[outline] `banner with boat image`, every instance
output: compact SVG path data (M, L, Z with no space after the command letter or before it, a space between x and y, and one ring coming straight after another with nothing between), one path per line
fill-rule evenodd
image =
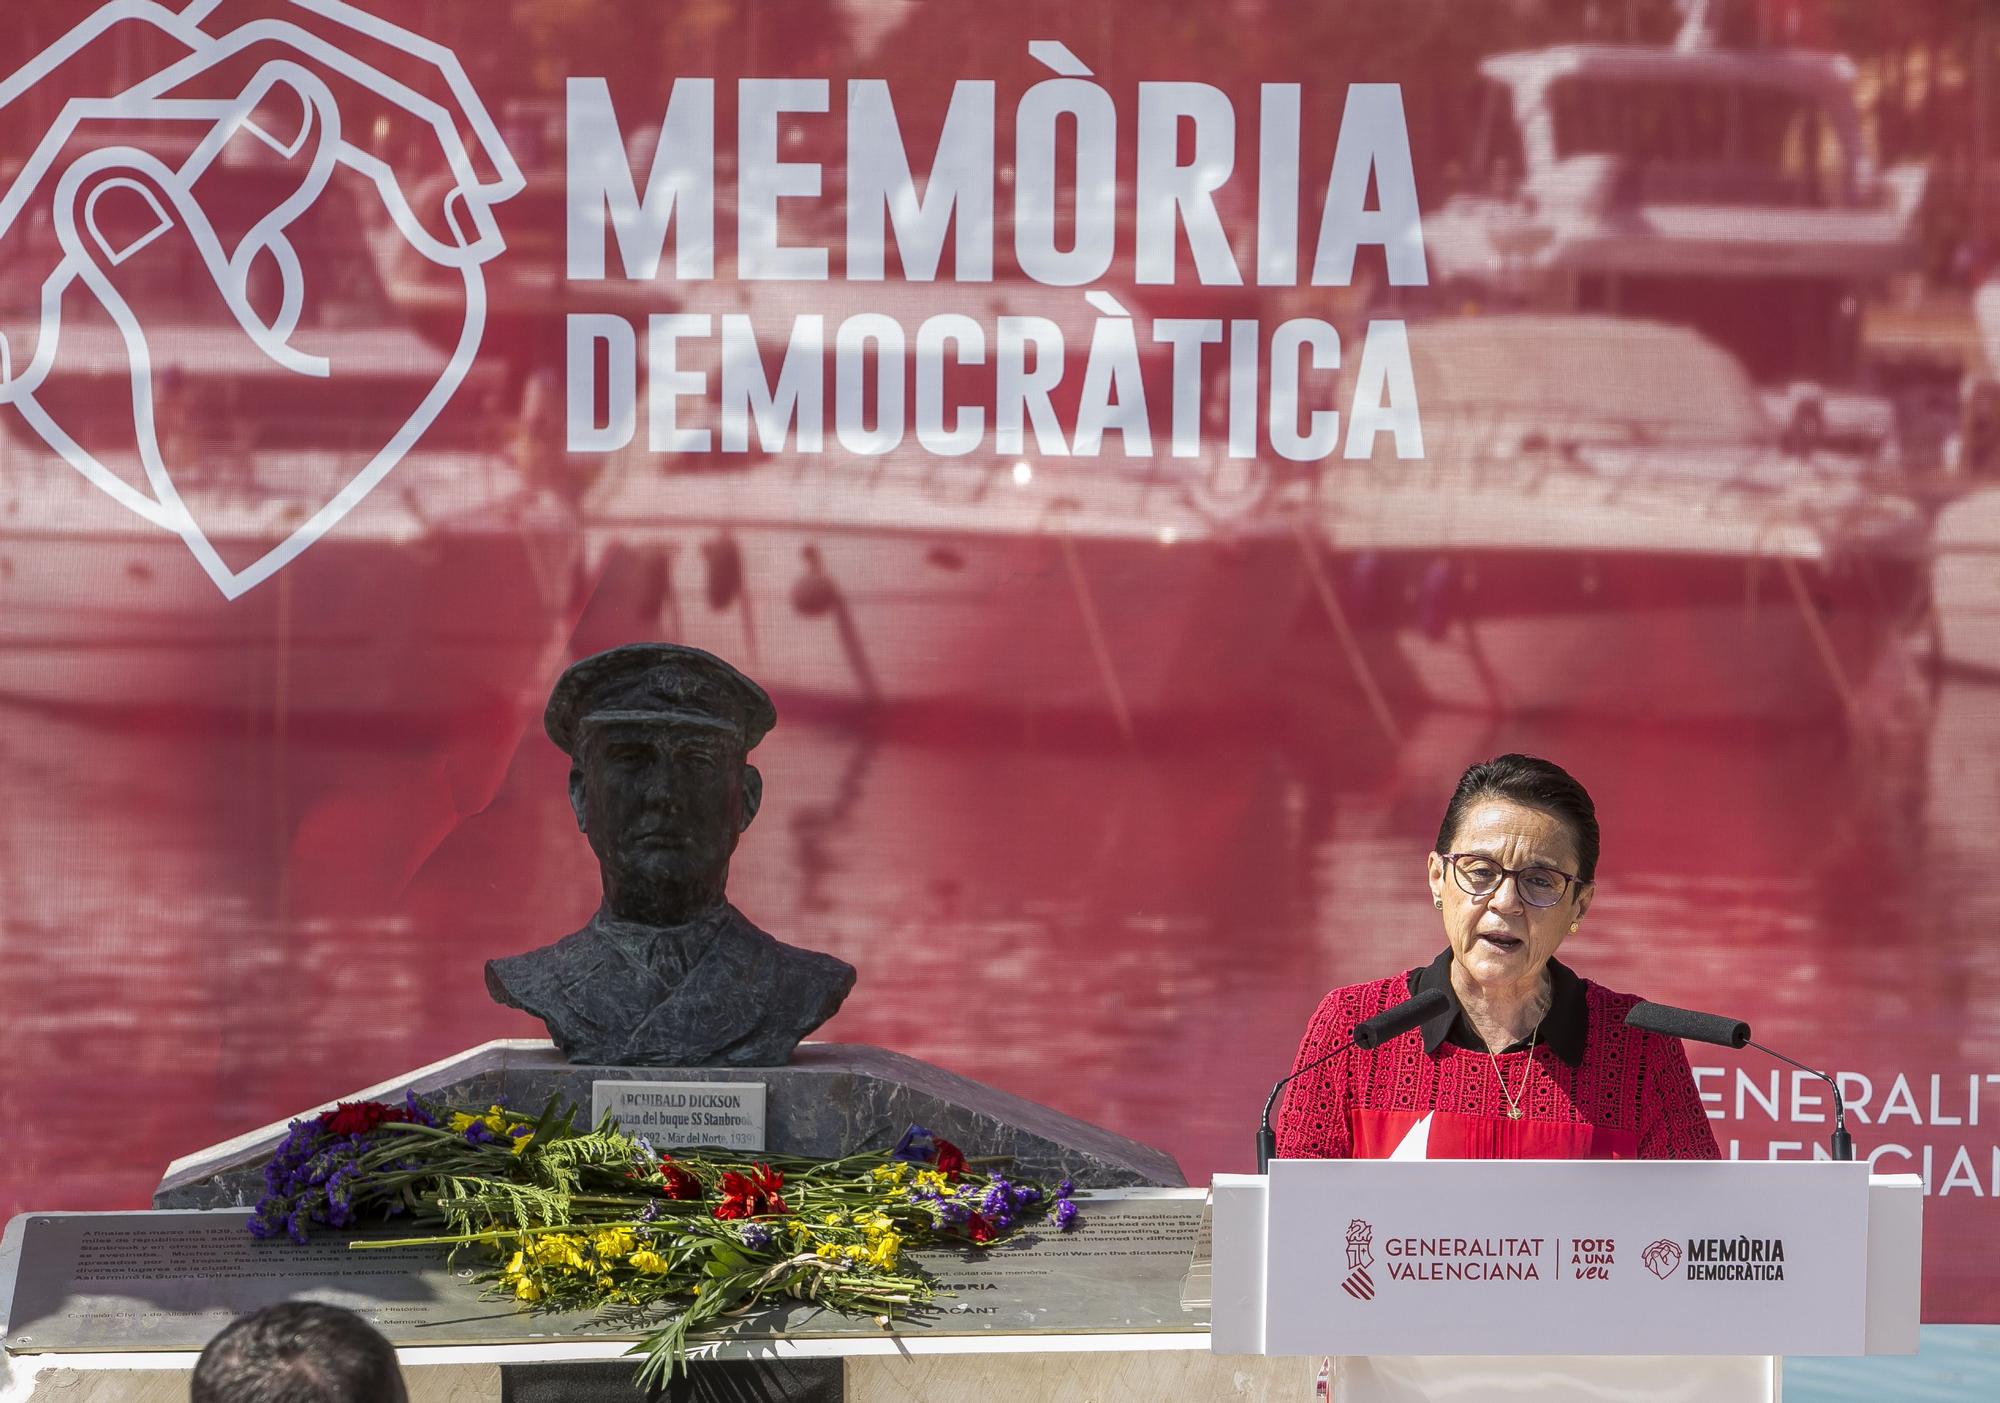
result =
M1928 1318L2000 1321L1987 1261L2000 1246L2000 976L1982 938L2000 912L1987 842L2000 813L2000 328L1994 35L1942 0L1875 9L1806 3L1139 5L1130 0L976 8L937 0L745 3L20 0L0 16L0 925L15 1148L0 1193L10 1207L136 1207L174 1155L488 1038L539 1033L483 996L476 968L579 925L595 891L539 710L566 662L618 642L670 638L717 652L771 690L782 722L757 752L769 797L736 858L737 900L761 925L857 964L862 986L825 1034L960 1066L1174 1152L1193 1181L1248 1166L1242 1123L1326 988L1428 962L1436 939L1418 876L1449 782L1467 762L1515 748L1550 755L1598 795L1606 836L1599 905L1572 963L1601 982L1751 1019L1761 1038L1841 1074L1861 1150L1929 1181ZM1717 1054L1696 1069L1726 1151L1748 1158L1811 1156L1827 1110L1791 1073ZM127 1109L116 1157L76 1109L111 1089Z

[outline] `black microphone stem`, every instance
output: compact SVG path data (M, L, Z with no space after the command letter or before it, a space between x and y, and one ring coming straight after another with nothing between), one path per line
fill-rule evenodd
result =
M1267 1174L1270 1160L1276 1157L1276 1133L1271 1121L1271 1116L1279 1095L1290 1082L1343 1052L1350 1050L1353 1044L1349 1041L1277 1082L1274 1086L1264 1109L1257 1140L1257 1174Z
M1835 1106L1835 1127L1830 1138L1831 1158L1836 1161L1849 1162L1854 1160L1853 1143L1846 1127L1844 1104L1836 1078L1753 1040L1746 1040L1746 1045L1757 1048L1780 1061L1819 1077L1830 1086Z
M1356 1024L1350 1037L1340 1045L1282 1079L1275 1085L1265 1107L1258 1139L1258 1174L1267 1173L1270 1160L1276 1157L1276 1136L1271 1124L1271 1114L1280 1091L1298 1077L1342 1053L1354 1048L1372 1051L1386 1041L1414 1029L1427 1019L1452 1007L1449 999L1443 992L1434 989L1423 991Z

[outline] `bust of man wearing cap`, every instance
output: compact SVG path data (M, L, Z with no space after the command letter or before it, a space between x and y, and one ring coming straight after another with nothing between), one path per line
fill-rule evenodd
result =
M552 945L486 964L487 987L497 1001L540 1017L563 1054L576 1064L648 1066L766 1066L784 1063L800 1040L835 1012L854 983L855 969L832 956L785 945L754 926L724 898L730 857L762 801L762 778L745 757L775 723L775 711L765 691L726 663L701 650L670 644L635 644L609 650L573 664L558 680L544 716L548 736L570 756L569 793L575 815L599 862L604 900L587 926Z

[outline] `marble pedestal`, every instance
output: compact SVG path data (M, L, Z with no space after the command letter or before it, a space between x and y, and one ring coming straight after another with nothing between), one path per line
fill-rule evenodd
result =
M1176 1336L1090 1337L1069 1348L1048 1339L983 1341L977 1351L913 1351L885 1339L873 1349L848 1348L840 1354L701 1363L658 1399L665 1403L964 1403L968 1399L1034 1399L1044 1403L1296 1403L1312 1399L1319 1360L1213 1356L1203 1332ZM403 1351L403 1370L411 1403L643 1403L629 1363L621 1361L430 1360L431 1351ZM185 1403L192 1355L149 1360L51 1361L37 1374L17 1378L18 1392L0 1384L3 1403Z
M518 1112L537 1113L555 1095L581 1107L579 1119L588 1119L595 1081L760 1082L767 1087L766 1150L827 1158L892 1146L910 1124L919 1124L974 1154L1010 1156L1014 1173L1053 1182L1068 1176L1083 1188L1182 1187L1187 1181L1170 1155L1041 1105L906 1056L868 1045L802 1043L790 1064L769 1068L637 1068L572 1066L546 1040L498 1040L339 1099L399 1102L407 1091L473 1107L498 1102ZM262 1166L286 1132L287 1124L276 1122L173 1162L153 1198L155 1208L214 1208L253 1204L263 1191ZM299 1119L332 1108L329 1103L299 1111Z

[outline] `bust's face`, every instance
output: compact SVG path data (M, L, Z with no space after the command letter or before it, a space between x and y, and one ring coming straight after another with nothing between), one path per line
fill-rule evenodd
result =
M582 737L572 781L572 800L581 826L600 862L607 901L614 913L626 918L666 923L698 913L722 899L730 857L755 808L755 771L745 765L739 738L733 731L697 724L642 720L610 720L590 727Z

